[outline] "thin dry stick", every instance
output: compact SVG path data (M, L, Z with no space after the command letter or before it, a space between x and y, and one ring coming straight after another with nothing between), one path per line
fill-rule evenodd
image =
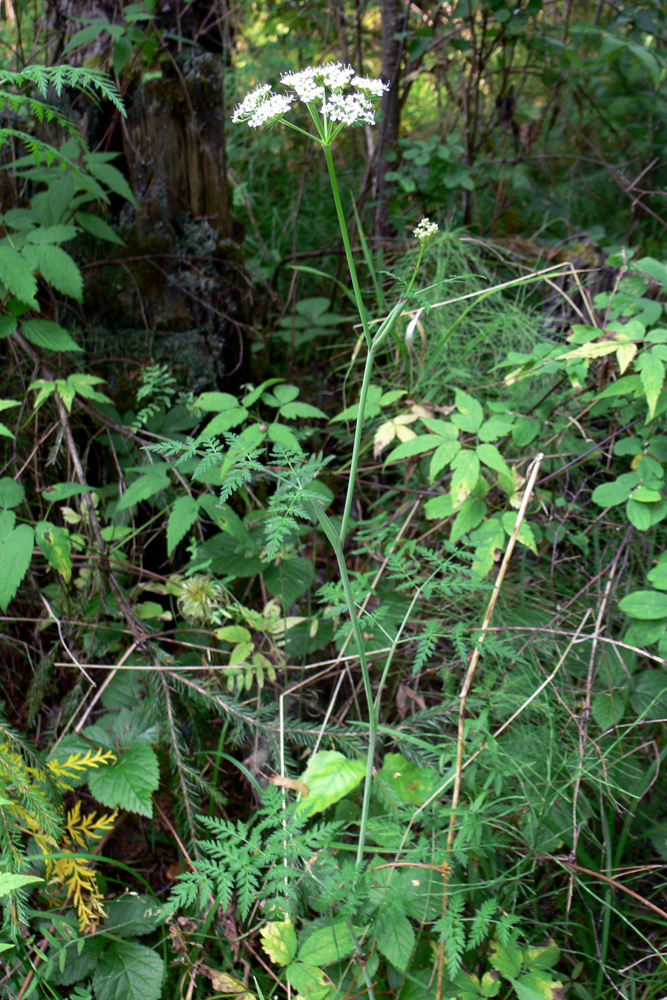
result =
M467 701L481 653L481 649L499 596L502 585L535 484L541 463L544 457L543 453L538 453L529 468L528 480L512 534L509 541L487 608L480 634L466 673L460 695L455 776L447 844L447 856L451 856L455 835L455 827L462 781L465 726L465 714ZM441 1000L443 986L445 955L443 938L438 947L438 966L436 1000ZM442 917L446 915L448 896L448 878L445 874L443 890Z
M573 831L573 857L576 857L580 828L577 818L578 800L583 773L587 733L591 709L591 696L600 634L618 564L633 529L631 524L627 530L624 538L612 562L595 623L588 669L584 703L581 714L582 723L579 729L579 765L573 791L572 813ZM566 906L566 915L569 915L574 889L574 871L572 871L569 882Z

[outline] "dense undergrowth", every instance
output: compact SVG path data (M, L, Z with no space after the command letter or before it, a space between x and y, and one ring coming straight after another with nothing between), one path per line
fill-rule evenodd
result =
M513 71L503 60L540 38L555 61L559 31L578 98L561 111L570 122L605 92L619 103L587 141L609 152L610 135L633 130L632 81L665 73L654 4L613 11L594 37L585 23L562 26L559 4L517 5L513 35L501 3L459 4L451 16L455 56L442 57L440 8L406 34L406 134L388 155L393 192L381 229L363 163L373 115L357 94L354 110L364 127L339 131L313 101L300 118L284 103L275 129L246 129L241 114L228 143L234 208L246 227L244 254L264 308L251 339L253 382L192 388L180 359L119 358L137 377L114 394L98 371L115 369L85 324L92 247L127 240L141 211L114 153L89 149L56 101L63 85L85 94L97 87L122 117L125 71L159 72L161 38L152 5L127 7L112 33L111 65L121 89L91 69L27 68L19 78L3 65L3 143L24 143L10 162L15 201L0 216L1 390L0 587L3 699L0 718L1 996L148 1000L174 996L339 1000L360 996L412 1000L660 998L665 995L667 816L663 770L667 752L666 349L667 256L659 240L656 192L638 194L647 222L635 240L623 205L613 217L585 203L588 185L604 203L613 169L597 184L598 161L568 195L600 242L581 238L568 212L563 148L544 197L542 164L492 162L513 131L507 103L474 112L452 100L448 137L433 127L438 101L479 41L507 99ZM303 13L267 3L236 34L228 83L240 91L273 79L315 54L306 35L278 68L272 42ZM378 60L376 12L354 7L371 66ZM648 157L663 127L657 92L650 91L651 133L627 158ZM53 118L67 140L60 147L40 137L39 120ZM183 256L200 289L213 280L190 249ZM364 77L354 85L370 103L385 96ZM538 107L550 78L520 92ZM75 42L88 45L102 30L95 20ZM10 32L3 40L13 59L22 46ZM312 127L315 143L292 130Z

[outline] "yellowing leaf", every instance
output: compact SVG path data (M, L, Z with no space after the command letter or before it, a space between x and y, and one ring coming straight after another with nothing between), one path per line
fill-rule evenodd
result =
M275 964L283 966L289 965L295 956L297 949L297 941L295 929L290 919L287 915L285 920L269 922L259 929L262 940L262 948Z
M637 352L637 345L631 342L620 345L617 351L617 360L619 367L620 374L624 374L630 364L634 358Z
M72 570L70 537L68 531L45 521L36 523L35 532L35 538L39 547L51 566L60 574L66 582L70 582Z

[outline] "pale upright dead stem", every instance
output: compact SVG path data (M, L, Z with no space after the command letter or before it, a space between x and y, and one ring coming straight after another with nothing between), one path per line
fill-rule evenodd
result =
M529 468L529 474L521 505L516 520L487 608L475 649L469 663L461 690L458 725L456 763L450 820L447 842L447 856L450 858L454 842L457 812L459 804L462 778L466 704L480 656L482 648L500 592L506 571L534 488L541 463L544 457L543 453L538 453ZM445 954L444 940L439 943L436 1000L441 1000L443 987ZM448 875L447 870L443 876L444 885L443 890L442 917L446 914L448 898ZM449 863L446 858L445 865Z

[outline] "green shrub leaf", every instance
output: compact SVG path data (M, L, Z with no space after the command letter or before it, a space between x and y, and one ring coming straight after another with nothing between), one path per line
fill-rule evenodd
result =
M167 552L170 557L174 550L197 520L199 509L198 503L192 496L187 495L177 498L170 512L167 527Z
M653 590L641 590L629 594L619 602L619 609L631 617L642 620L658 620L667 617L667 594Z
M20 525L4 534L0 527L0 537L2 541L0 545L0 565L2 569L0 576L0 610L6 611L10 602L16 594L31 562L34 539L34 529L27 525ZM5 510L0 516L0 521L10 513L13 519L13 513Z
M313 755L301 779L309 788L309 795L298 803L297 813L311 816L323 811L352 791L362 782L365 772L365 763L362 759L350 760L337 751L319 751Z
M89 777L89 786L92 793L99 802L111 808L120 808L148 817L153 815L152 793L156 790L159 784L159 770L157 756L149 745L136 745L121 752L114 764L91 773Z
M160 1000L162 993L162 983L164 972L164 962L155 950L131 941L112 941L100 957L93 980L96 1000Z

